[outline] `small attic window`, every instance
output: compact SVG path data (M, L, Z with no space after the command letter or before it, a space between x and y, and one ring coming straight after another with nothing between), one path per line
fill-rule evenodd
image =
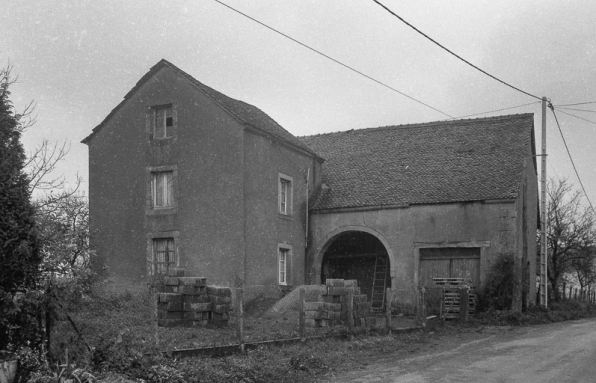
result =
M151 107L152 118L150 132L153 139L165 139L174 137L175 133L174 131L176 123L175 115L175 111L172 105L168 104L169 105L164 105Z

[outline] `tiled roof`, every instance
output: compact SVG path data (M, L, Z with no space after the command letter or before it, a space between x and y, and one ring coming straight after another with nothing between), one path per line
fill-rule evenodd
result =
M326 160L323 166L323 180L330 188L324 188L313 206L314 210L380 206L395 206L417 204L427 204L516 198L519 190L524 157L528 155L529 145L534 152L533 131L533 113L507 116L364 129L302 137L302 141Z
M86 143L95 134L100 130L102 126L140 86L157 72L161 68L166 66L172 69L184 77L223 108L244 124L248 125L254 129L284 143L292 145L317 157L319 156L297 138L287 131L260 109L242 101L233 99L203 84L187 73L177 67L166 60L162 59L145 74L125 96L123 101L93 130L92 134L86 138L81 142Z

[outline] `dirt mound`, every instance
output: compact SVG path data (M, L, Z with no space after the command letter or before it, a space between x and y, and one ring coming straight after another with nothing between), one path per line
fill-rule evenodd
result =
M300 288L305 290L305 298L309 301L316 301L320 295L324 293L326 286L324 285L301 285L294 289L284 297L274 304L272 308L266 313L272 315L285 313L291 311L299 311Z

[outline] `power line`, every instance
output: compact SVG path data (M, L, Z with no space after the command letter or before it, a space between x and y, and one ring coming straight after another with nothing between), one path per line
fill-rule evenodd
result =
M459 119L477 116L486 114L499 112L512 109L523 107L540 103L540 101L536 102L537 101L529 103L515 106L500 109L488 111L480 113L472 114L463 116L455 117L450 118L452 119Z
M583 112L596 113L596 110L592 110L580 109L574 108L562 107L558 106L557 109L559 110L563 109L565 110L578 111Z
M541 97L532 94L518 88L506 82L483 70L465 59L458 55L427 35L417 28L392 11L384 5L377 0L373 0L373 1L411 28L441 48L465 63L486 75L503 84L511 88L536 99L541 100Z
M556 105L557 107L566 106L574 106L590 104L596 104L596 101L591 101L589 102L574 103L568 104L564 104Z
M552 112L556 122L565 147L573 168L585 196L594 214L596 214L596 211L593 206L591 201L587 194L578 172L566 141L559 123L554 107L550 104L549 106Z
M399 94L413 101L451 118L452 116L440 110L405 93L378 80L331 57L324 53L309 46L274 28L242 12L218 0L213 0L216 2L245 17L267 28L288 39L342 66L362 76Z
M575 115L564 111L559 108L557 108L558 111L562 113L570 116L584 121L587 122L594 124L596 124L596 122L591 120L586 119Z

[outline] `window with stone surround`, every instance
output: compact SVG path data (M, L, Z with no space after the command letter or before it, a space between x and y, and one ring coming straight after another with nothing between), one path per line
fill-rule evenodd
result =
M279 173L278 180L278 212L283 215L289 216L292 215L293 189L293 178L284 174Z

